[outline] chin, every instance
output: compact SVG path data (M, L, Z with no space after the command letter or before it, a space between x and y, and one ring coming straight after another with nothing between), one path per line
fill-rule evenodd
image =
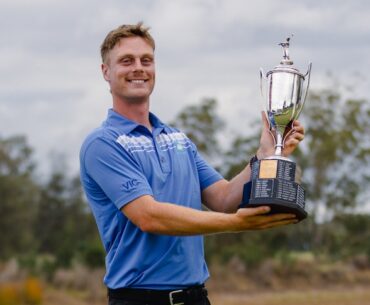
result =
M142 95L138 96L126 96L124 99L130 103L133 104L138 104L147 103L145 102L149 101L149 95Z

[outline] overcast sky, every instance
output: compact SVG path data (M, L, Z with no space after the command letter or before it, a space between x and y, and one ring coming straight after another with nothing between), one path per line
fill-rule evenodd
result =
M78 173L78 150L86 134L101 123L111 105L111 99L107 85L101 76L99 47L107 32L119 25L141 21L151 27L151 32L156 41L156 56L157 84L151 100L151 109L164 121L170 121L186 105L197 103L204 97L214 97L219 101L219 113L228 123L229 128L224 133L248 133L248 123L259 115L259 68L263 67L267 72L279 63L282 53L277 44L293 33L290 56L301 71L305 73L309 61L313 62L311 85L313 91L327 86L329 72L345 83L355 87L354 94L368 99L370 56L370 1L358 0L315 1L283 0L254 1L236 0L143 0L129 1L73 0L0 0L0 136L5 137L17 134L24 134L35 151L39 169L45 173L50 165L50 153L65 154L70 173Z

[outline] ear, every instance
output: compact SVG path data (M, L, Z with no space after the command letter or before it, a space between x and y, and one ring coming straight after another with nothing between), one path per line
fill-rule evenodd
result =
M105 80L108 82L110 81L109 74L109 66L106 64L102 63L101 66L102 73Z

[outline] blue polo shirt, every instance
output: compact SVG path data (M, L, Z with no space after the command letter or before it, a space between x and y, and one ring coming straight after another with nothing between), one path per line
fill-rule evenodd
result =
M202 159L195 146L185 134L162 123L157 117L150 113L150 120L153 127L152 133L145 127L127 119L110 109L106 121L86 138L80 152L80 162L81 180L90 206L95 218L106 253L106 274L103 282L111 289L124 287L152 289L179 289L205 282L209 275L204 258L203 236L174 236L144 233L119 210L133 200L144 195L151 195L158 201L167 202L201 210L201 191L222 178L219 174Z

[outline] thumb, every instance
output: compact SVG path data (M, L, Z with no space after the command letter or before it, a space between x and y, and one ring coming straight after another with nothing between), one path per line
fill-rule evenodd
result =
M265 111L261 111L261 116L263 127L265 130L269 130L270 128L270 124L268 119L267 114Z
M262 206L258 207L254 207L246 208L239 209L239 211L243 210L244 213L249 216L253 216L267 214L272 209L268 206Z

